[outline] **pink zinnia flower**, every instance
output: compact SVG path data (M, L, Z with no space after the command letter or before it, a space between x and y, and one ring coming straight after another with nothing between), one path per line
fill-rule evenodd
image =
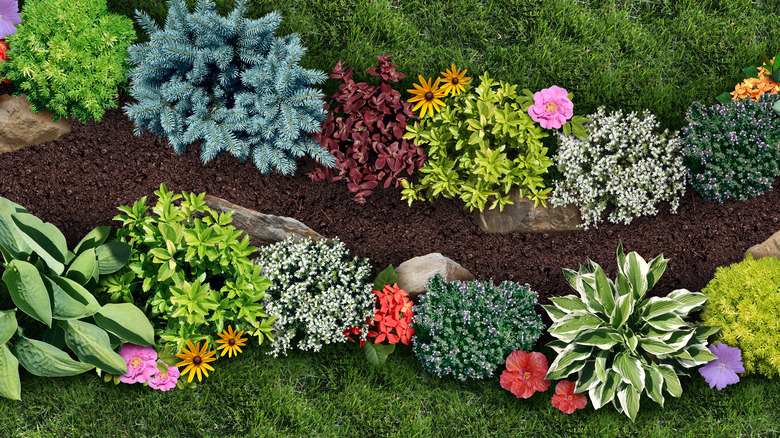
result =
M738 383L739 379L736 373L744 373L745 371L741 357L741 350L738 348L730 347L725 344L718 342L717 345L711 345L707 348L718 358L707 363L699 369L699 373L704 377L706 382L713 388L720 390L724 388L728 385Z
M16 27L12 24L22 24L18 8L18 2L15 0L0 0L0 38L16 33Z
M128 369L127 373L119 376L120 380L125 383L142 383L147 381L153 377L157 371L157 354L152 347L144 347L129 343L124 343L118 354L126 360Z
M552 405L566 414L572 414L575 410L584 408L587 404L587 400L585 395L581 393L577 394L574 393L575 387L575 383L570 381L560 381L556 386L556 393L552 398Z
M545 356L538 352L527 353L523 351L514 351L508 357L506 361L506 370L504 370L500 378L500 385L514 394L518 398L528 399L534 392L547 390L550 384L550 380L545 380L548 368L548 364Z
M569 100L567 90L557 86L553 86L535 93L533 97L534 104L528 108L528 112L533 121L539 122L543 129L560 129L573 115L573 102Z
M156 374L148 382L150 387L163 391L167 391L176 386L180 373L178 367L172 366L168 366L168 371L163 373L158 369L156 369ZM165 362L159 361L160 364Z

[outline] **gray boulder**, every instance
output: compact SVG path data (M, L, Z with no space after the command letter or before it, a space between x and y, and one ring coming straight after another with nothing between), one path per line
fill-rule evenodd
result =
M457 263L439 253L433 253L423 256L415 257L400 264L395 270L398 277L398 287L407 291L411 300L417 302L421 294L425 293L425 286L428 280L437 274L441 274L446 281L469 281L475 279L474 275Z
M35 115L30 109L30 105L24 94L14 98L7 94L0 95L0 154L17 150L29 146L40 144L67 136L71 131L70 122L66 119L60 119L56 122L52 122L53 114L47 110Z

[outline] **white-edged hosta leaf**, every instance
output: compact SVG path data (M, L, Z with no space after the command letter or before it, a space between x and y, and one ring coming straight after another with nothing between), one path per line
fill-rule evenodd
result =
M599 409L607 403L613 400L617 388L621 381L620 376L615 373L610 372L603 383L595 386L588 391L594 409Z
M593 273L588 273L580 276L582 280L582 286L583 290L581 294L582 300L588 309L593 313L605 313L604 307L597 298L596 285L595 279Z
M633 297L630 295L623 295L619 296L615 303L615 306L610 316L610 325L614 328L618 328L625 324L628 319L631 315Z
M546 378L550 379L552 375L561 374L556 370L564 370L571 369L573 364L575 368L579 362L587 360L590 356L594 348L587 346L583 346L575 344L571 344L560 354L559 354L550 366ZM574 371L569 371L570 372L565 374L561 377L564 377Z
M607 360L613 353L609 350L601 350L596 356L594 361L595 363L595 369L597 376L600 381L605 381L607 377L608 368L607 367Z
M675 313L666 313L650 319L645 320L647 324L659 330L668 332L676 330L681 328L688 327L686 323Z
M695 336L697 343L708 345L709 343L709 337L721 330L720 327L716 327L702 326L700 325L695 328Z
M596 373L594 360L587 360L579 373L574 392L577 393L581 393L589 390L601 382Z
M690 312L701 309L708 297L700 292L692 292L685 289L679 289L671 292L667 295L667 298L677 301L681 305L677 308L676 313L681 316L687 316Z
M552 305L542 305L542 308L546 311L548 315L554 323L558 321L567 315L567 313Z
M593 346L603 350L607 350L611 348L616 344L622 340L620 333L613 329L608 327L601 327L583 331L578 334L574 341L577 344Z
M617 397L623 412L634 422L639 409L641 392L636 390L635 388L630 385L622 385L617 391Z
M594 272L594 277L596 289L596 298L603 307L606 314L611 314L615 306L615 299L613 293L613 286L600 266L596 265L596 268Z
M648 353L652 355L663 355L670 354L678 350L668 345L664 342L651 338L641 338L639 341L639 347Z
M669 298L652 297L642 305L642 315L644 319L650 319L661 315L665 313L674 313L682 305L678 302Z
M675 349L675 351L683 349L691 343L694 339L695 329L691 328L686 328L682 329L679 329L671 333L666 340L662 341L669 346Z
M563 268L562 270L564 277L573 289L582 294L582 282L579 273L567 268Z
M600 318L588 312L578 311L569 314L564 318L553 324L548 330L550 334L562 340L571 340L580 332L584 330L596 328L605 324Z
M622 351L616 355L613 364L612 369L620 375L624 383L632 385L635 388L640 391L643 389L644 381L645 377L641 362L636 358L632 356L626 351Z
M648 284L648 290L652 289L657 282L663 274L669 260L664 258L662 254L652 260L649 264L647 276Z
M718 358L707 348L702 345L695 345L690 347L686 350L693 358L695 364L694 366L706 364L707 363Z
M626 262L627 266L625 269L627 278L632 287L633 298L638 301L644 297L648 289L647 274L649 270L647 263L637 252L632 252L628 254Z
M645 373L645 391L650 398L663 407L665 400L662 392L664 379L659 370L652 366L643 366Z
M667 365L663 365L651 364L651 366L655 368L662 374L664 381L664 389L671 395L675 397L680 397L682 394L682 388L678 377L675 371L671 366Z
M558 354L562 353L565 348L569 345L569 343L563 341L555 340L546 344L546 348L547 347L553 350L557 354Z
M566 313L570 313L576 311L584 311L588 309L579 296L573 295L567 295L560 297L551 297L550 300L556 307Z
M621 273L619 273L616 279L615 284L617 289L620 296L627 295L631 294L631 286L628 281L626 277Z

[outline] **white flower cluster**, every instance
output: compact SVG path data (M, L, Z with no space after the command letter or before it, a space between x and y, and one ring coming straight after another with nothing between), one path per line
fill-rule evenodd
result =
M582 141L573 136L558 134L559 150L555 159L564 179L557 183L550 199L553 205L574 204L580 206L585 229L601 222L602 214L610 203L616 207L608 218L611 222L629 224L634 217L644 215L655 215L657 211L656 205L663 201L671 201L671 212L676 212L685 189L686 174L677 133L666 130L661 134L656 117L647 110L640 115L635 112L625 115L620 110L607 115L603 107L587 117L591 120L587 127L588 141Z
M354 326L359 326L373 315L375 304L372 284L370 280L371 268L367 259L351 258L344 244L336 238L329 242L321 240L315 244L308 239L296 243L291 239L261 249L255 263L262 267L261 273L274 284L264 292L268 295L262 302L268 315L278 316L273 325L274 339L272 354L276 357L294 347L303 350L319 351L323 344L348 341L343 332Z

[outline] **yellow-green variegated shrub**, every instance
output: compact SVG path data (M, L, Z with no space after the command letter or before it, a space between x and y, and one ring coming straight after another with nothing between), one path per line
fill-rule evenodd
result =
M702 291L710 297L702 316L703 323L721 326L721 331L716 339L730 346L740 348L746 373L759 373L769 377L780 375L780 260L774 257L768 257L755 260L749 254L744 261L717 269L714 277Z

